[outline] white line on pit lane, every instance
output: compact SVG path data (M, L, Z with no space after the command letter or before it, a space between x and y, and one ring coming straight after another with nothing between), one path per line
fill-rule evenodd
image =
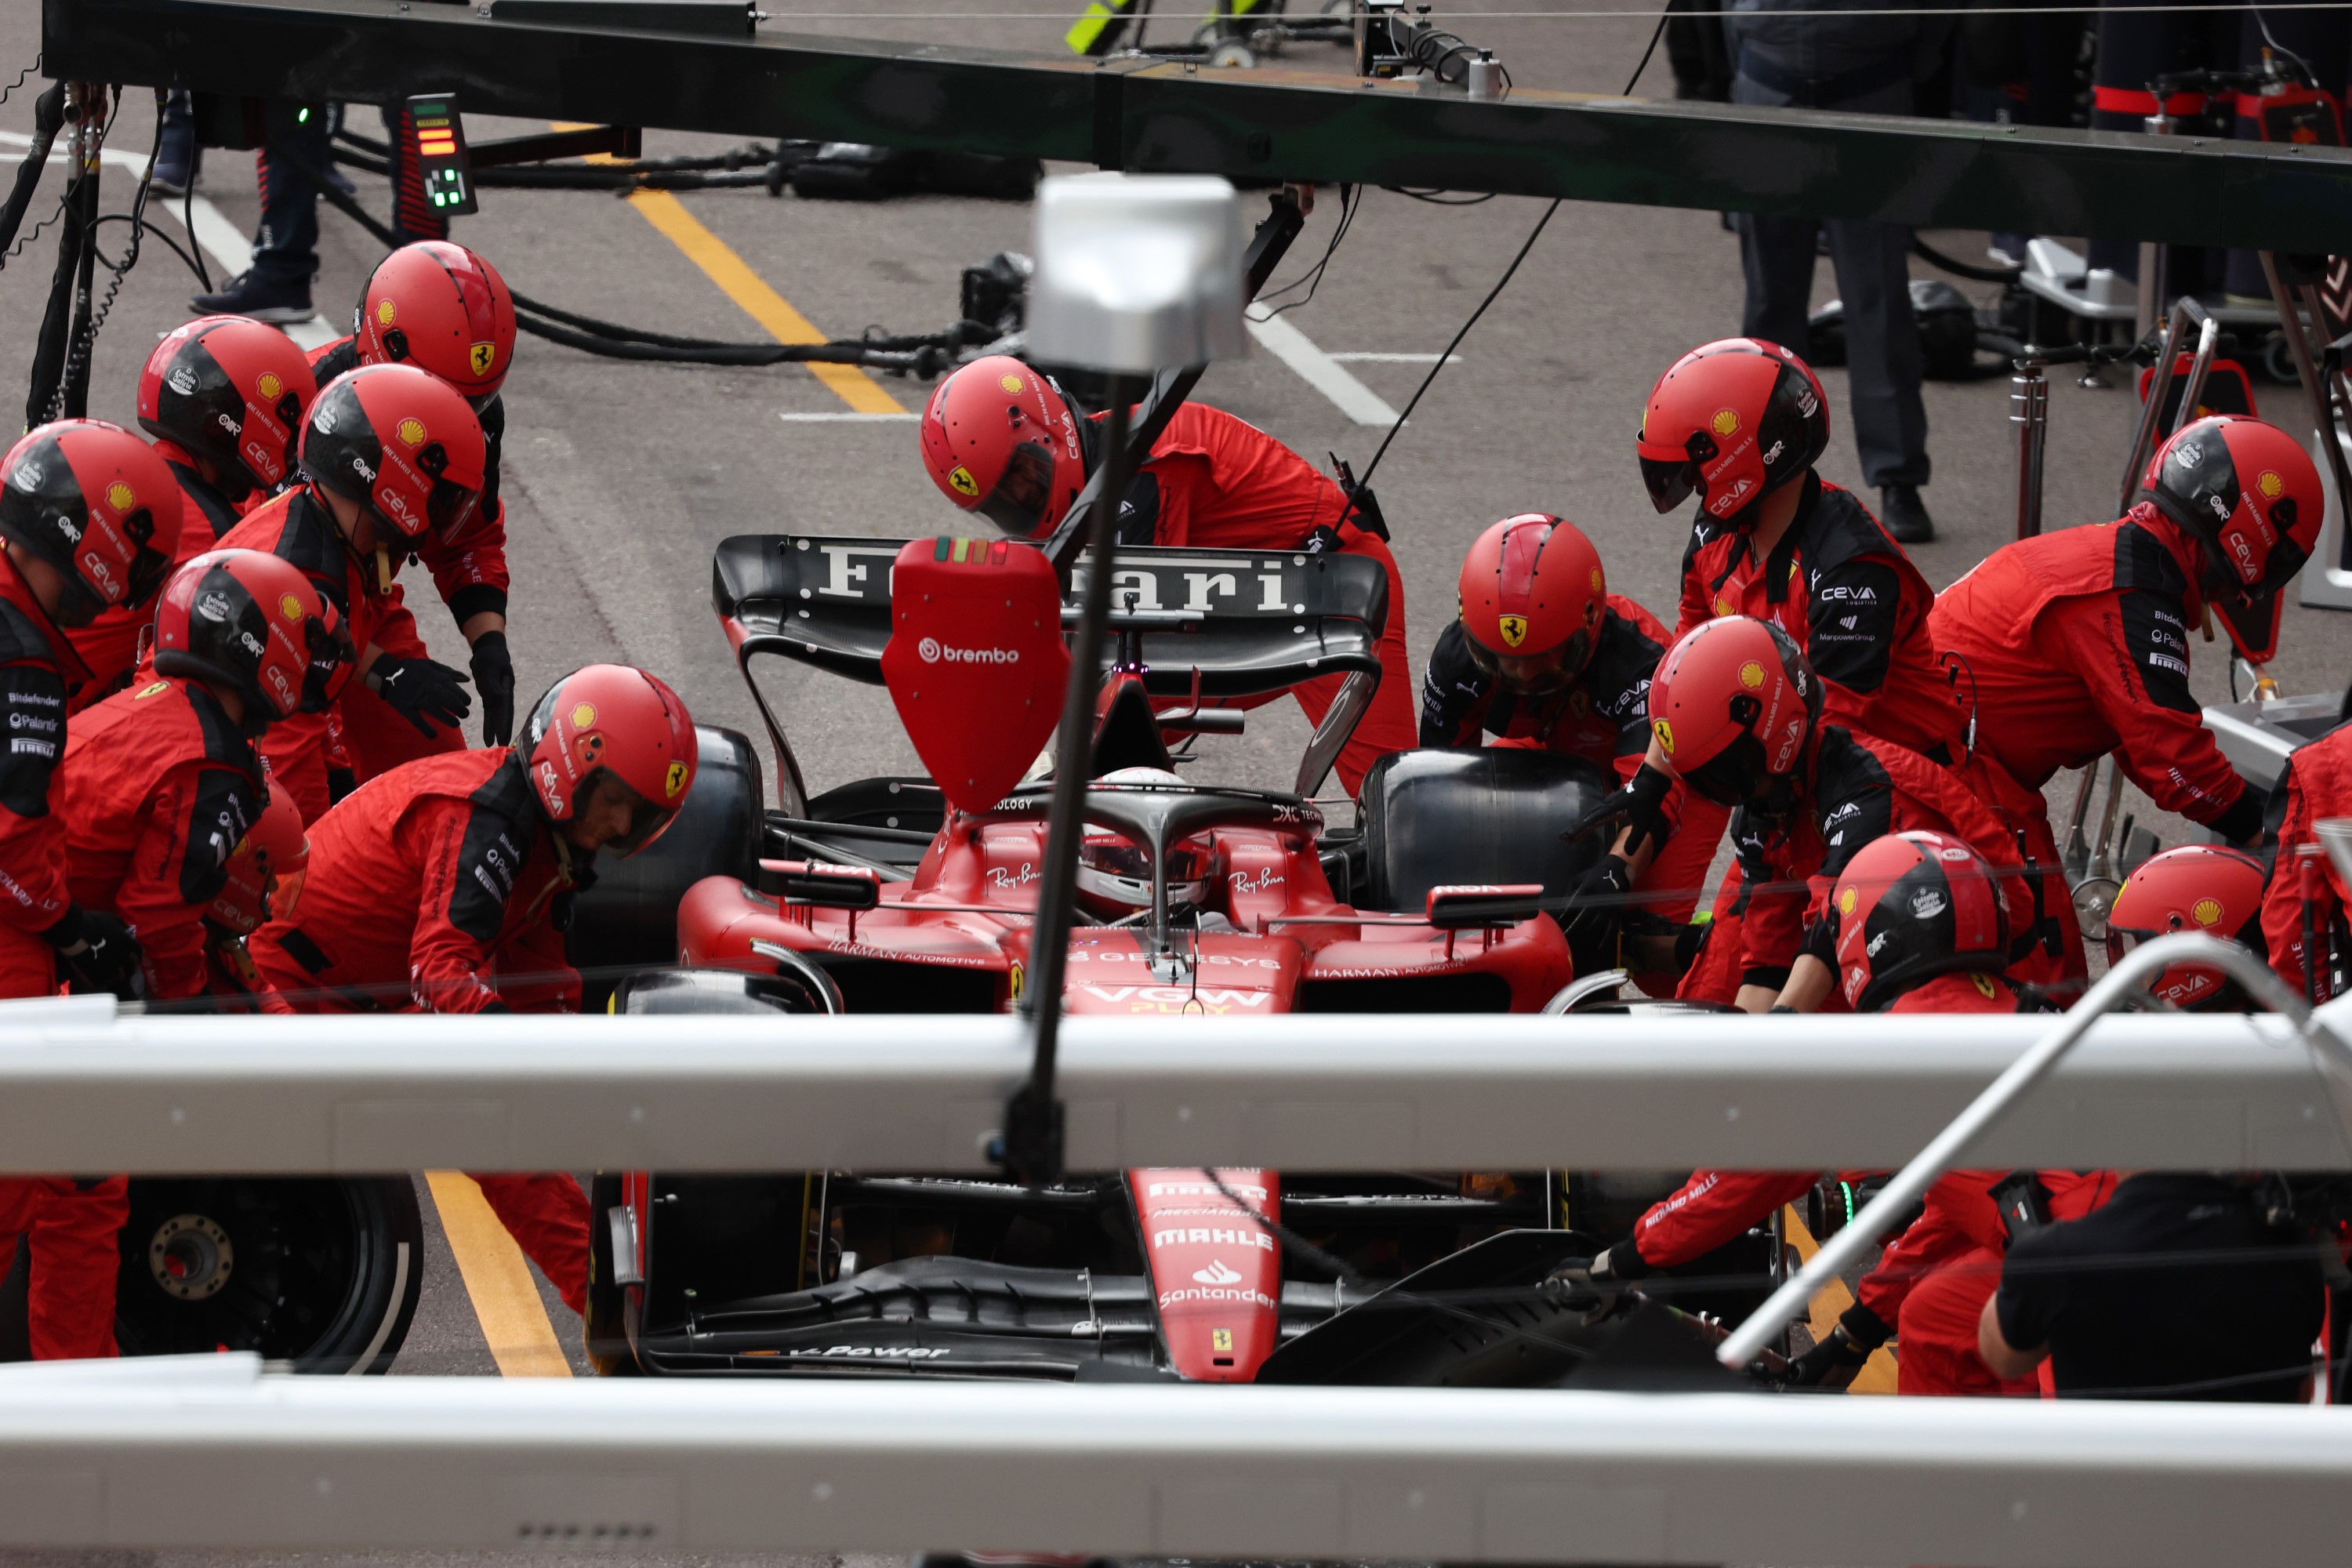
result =
M1355 424L1381 426L1394 426L1399 416L1396 411L1281 315L1246 319L1246 326L1255 341L1313 386Z
M233 274L243 271L251 262L252 240L208 199L199 194L186 206L193 222L192 237L218 266ZM322 317L314 315L310 320L283 325L281 330L307 351L321 346L342 335ZM102 154L102 163L123 169L137 178L144 175L147 161L144 155L108 148ZM182 221L182 203L156 195L151 195L148 210ZM33 138L23 133L0 132L0 144L28 148ZM63 153L53 152L46 162L63 165L69 161ZM0 163L21 163L21 157L0 153Z
M782 421L791 423L861 423L913 421L920 416L911 412L826 411L823 412L782 412L777 416Z
M1442 356L1431 353L1332 352L1328 355L1332 361L1342 363L1368 363L1434 364ZM1444 356L1447 364L1463 363L1463 355Z

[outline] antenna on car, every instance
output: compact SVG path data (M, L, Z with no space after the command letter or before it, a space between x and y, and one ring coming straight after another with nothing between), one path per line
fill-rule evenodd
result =
M1058 1028L1091 751L1093 711L1110 606L1118 509L1139 456L1130 437L1131 406L1149 376L1155 397L1144 418L1143 448L1157 433L1150 421L1163 405L1171 412L1208 362L1247 353L1242 310L1246 290L1242 218L1236 192L1222 178L1100 174L1048 178L1037 195L1029 331L1032 352L1043 362L1082 366L1108 373L1107 461L1096 476L1097 504L1074 506L1072 522L1047 547L1057 566L1075 566L1076 518L1083 510L1090 563L1057 736L1045 868L1029 949L1030 973L1022 1005L1033 1026L1032 1073L1005 1106L1001 1158L1012 1176L1032 1184L1055 1180L1064 1169L1065 1120L1055 1089Z

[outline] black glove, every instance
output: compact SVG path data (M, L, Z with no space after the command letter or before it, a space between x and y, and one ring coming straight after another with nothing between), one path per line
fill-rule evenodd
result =
M370 668L365 678L369 689L428 738L436 734L437 728L452 728L470 713L471 699L463 688L468 677L428 658L381 654Z
M1629 906L1627 900L1635 878L1627 860L1612 853L1605 855L1570 887L1564 930L1572 946L1578 950L1578 970L1580 973L1614 967L1617 938Z
M1628 806L1626 854L1637 854L1648 841L1663 845L1666 836L1664 804L1676 783L1672 775L1643 763L1623 788Z
M1867 1362L1872 1352L1890 1336L1886 1325L1869 1309L1858 1303L1847 1310L1828 1336L1789 1363L1788 1384L1792 1387L1842 1390L1850 1384Z
M481 697L483 706L482 743L486 748L509 744L513 731L515 677L504 631L487 631L472 644L469 662L475 686Z
M1299 548L1307 554L1337 553L1342 550L1345 542L1336 529L1327 525L1318 525L1309 534Z
M75 903L63 918L40 934L54 948L70 991L78 994L110 994L132 1001L145 995L139 945L129 925L114 914L87 910Z

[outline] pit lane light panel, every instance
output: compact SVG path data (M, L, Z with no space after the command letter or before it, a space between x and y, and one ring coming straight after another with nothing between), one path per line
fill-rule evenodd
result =
M405 103L415 132L418 160L425 199L438 216L454 216L477 212L477 204L461 121L450 94L427 94L409 97Z

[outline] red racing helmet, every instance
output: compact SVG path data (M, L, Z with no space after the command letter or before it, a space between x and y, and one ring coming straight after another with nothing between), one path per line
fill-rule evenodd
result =
M2142 486L2161 512L2198 541L2204 559L2202 591L2241 653L2252 663L2265 663L2274 655L2282 611L2279 594L2315 550L2326 506L2317 468L2300 443L2275 426L2252 416L2218 416L2199 419L2177 431L2154 455Z
M2106 942L2110 965L2142 942L2177 931L2202 932L2239 942L2259 955L2268 955L2261 920L2265 878L2260 858L2246 851L2221 846L2191 844L2153 855L2132 872L2112 904ZM2162 970L2148 984L2154 994L2179 1008L2237 1012L2249 1006L2241 988L2219 970L2178 963Z
M339 377L320 391L304 426L299 453L303 471L312 483L359 504L391 538L379 542L388 549L397 541L400 553L429 536L446 540L464 529L475 514L485 476L487 445L473 409L443 380L408 365L362 366Z
M1013 356L989 355L954 371L935 390L919 424L926 468L942 493L962 509L985 515L1009 536L1042 540L1062 521L1087 476L1076 414L1055 384Z
M147 604L163 583L177 548L184 496L166 461L145 442L113 424L92 419L69 419L37 426L17 440L0 465L0 539L21 545L59 573L67 584L58 616L65 625L85 625L105 608Z
M1733 338L1705 344L1682 356L1656 383L1647 402L1637 444L1642 473L1655 510L1668 513L1696 491L1706 518L1738 528L1750 526L1761 498L1802 476L1825 449L1829 437L1827 405L1821 384L1808 364L1782 347L1759 339Z
M2009 912L1998 876L1972 847L1954 836L1930 831L1913 831L1879 837L1854 855L1840 876L1831 897L1837 925L1838 984L1850 1008L1858 1013L1882 1012L1902 995L1934 976L1958 971L1997 975L2009 964Z
M1597 645L1606 608L1606 580L1598 552L1587 536L1572 523L1548 514L1528 513L1507 519L1487 528L1474 543L1464 563L1458 584L1458 614L1471 657L1484 671L1515 690L1536 695L1569 685L1586 668Z
M306 573L272 553L234 548L205 552L181 565L166 585L156 611L153 666L159 674L223 685L239 696L247 734L258 737L273 721L303 710L307 679L314 661L347 649L333 604L323 599Z
M1776 625L1748 617L1727 616L1704 623L1678 640L1662 659L1648 693L1648 711L1655 737L1671 768L1700 795L1721 805L1747 807L1768 817L1785 816L1805 794L1809 761L1822 707L1822 685L1791 639Z
M272 779L264 808L226 864L224 883L205 912L212 921L239 936L248 935L271 919L290 919L297 906L310 853L304 822L289 791Z
M242 500L253 488L272 489L287 478L295 462L295 446L305 411L317 395L316 381L302 350L280 330L247 317L217 315L195 319L167 333L146 360L138 391L138 420L143 429L211 463L228 499Z
M548 689L528 717L517 748L524 755L536 795L551 821L571 821L579 804L608 772L636 795L629 831L607 846L622 856L635 854L668 828L692 786L698 765L698 741L693 722L680 698L660 679L634 667L595 663L562 677Z
M410 364L432 373L478 405L499 390L515 350L516 328L513 300L500 274L489 262L463 246L446 240L421 240L402 247L386 255L372 274L355 320L356 346L362 364Z

